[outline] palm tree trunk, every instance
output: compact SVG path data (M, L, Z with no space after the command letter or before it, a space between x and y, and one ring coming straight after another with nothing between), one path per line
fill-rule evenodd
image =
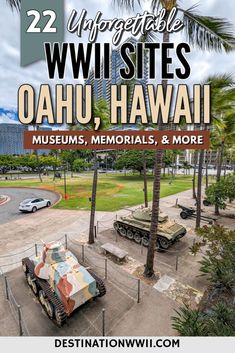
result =
M148 248L145 268L144 273L144 277L152 277L154 274L154 258L158 229L159 208L160 198L160 188L161 174L163 155L163 150L156 150L155 158L154 171L153 191L152 212L151 220L150 235L150 239ZM169 43L170 39L170 34L166 31L163 35L163 42ZM164 92L166 91L168 80L162 80L162 84ZM163 130L163 126L160 118L159 125L159 130ZM168 16L166 13L166 20Z
M208 159L209 155L208 157L208 151L206 151L206 166L204 167L206 167L205 171L206 181L206 189L207 189L209 185L208 170Z
M154 172L153 195L152 210L152 214L150 232L150 240L148 249L146 262L144 274L147 277L152 277L154 274L154 256L156 245L158 226L159 209L160 197L160 190L161 170L163 151L161 150L157 150L156 153L155 157Z
M195 151L194 156L194 169L192 183L193 181L193 189L192 187L193 193L193 199L196 199L197 198L196 193L196 172L198 157L198 151Z
M222 167L224 152L224 141L222 141L222 143L219 156L217 168L217 172L216 181L219 182L221 178ZM219 215L219 208L218 204L215 204L215 215Z
M41 170L39 161L38 150L35 150L36 159L37 167L38 174L40 182L42 182Z
M40 182L42 182L41 170L39 160L38 151L37 149L33 152L35 152L36 158L37 169L39 177ZM36 131L40 130L39 129L39 127L37 124L36 126Z
M143 156L143 170L144 186L144 201L145 207L148 207L148 197L147 180L147 176L146 159L146 152L144 149Z
M219 159L217 169L217 179L216 177L217 182L219 182L221 177L222 168L224 153L224 142L222 141L221 147L219 155Z
M89 244L93 244L94 242L94 225L95 221L96 203L96 197L97 185L98 175L97 158L97 154L95 149L94 154L94 169L93 180L92 189L91 206L90 221L89 234L89 238L88 242Z
M196 229L199 228L200 228L201 218L201 207L202 189L202 175L204 156L204 150L201 150L199 158L198 175L197 193L196 204L197 204L196 221Z

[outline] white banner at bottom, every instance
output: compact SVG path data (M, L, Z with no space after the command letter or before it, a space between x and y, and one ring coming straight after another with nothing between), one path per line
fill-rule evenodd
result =
M43 353L50 353L66 351L67 352L75 352L79 351L79 353L88 352L108 352L119 353L128 351L129 352L164 352L190 353L207 352L219 353L224 352L229 353L233 353L235 348L235 337L0 337L0 342L1 352Z

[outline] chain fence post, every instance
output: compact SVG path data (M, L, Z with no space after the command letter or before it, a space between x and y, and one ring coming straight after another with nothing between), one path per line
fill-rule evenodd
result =
M118 232L116 230L116 242L118 242Z
M82 261L84 264L84 256L85 258L84 253L84 244L82 244Z
M102 312L102 336L105 336L105 310L103 307Z
M143 255L143 238L141 238L141 255Z
M9 302L9 294L8 283L7 276L4 276L5 288L6 294L6 298Z
M19 335L22 336L23 336L22 322L21 311L21 306L19 305L17 305L18 318L19 328Z
M137 303L140 303L140 279L138 279L137 293Z
M175 270L178 271L178 265L179 257L180 256L176 255L176 261L175 266Z
M68 241L67 234L65 234L65 248L67 251L68 247Z
M96 239L97 237L97 228L98 227L94 226L94 235Z
M99 231L99 221L97 221L97 235Z
M108 270L107 266L108 262L107 258L106 260L105 258L105 278L107 281Z
M37 244L35 244L35 252L36 258L38 255L38 251Z

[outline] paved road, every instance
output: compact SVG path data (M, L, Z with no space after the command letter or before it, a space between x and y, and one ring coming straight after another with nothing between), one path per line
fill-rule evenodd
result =
M52 204L58 200L58 195L50 191L38 189L28 188L0 188L0 194L6 195L10 197L10 201L4 204L5 205L0 205L0 224L3 224L12 221L16 220L23 217L28 217L32 214L24 214L18 210L19 203L23 200L29 198L36 197L40 197L47 198L51 200Z

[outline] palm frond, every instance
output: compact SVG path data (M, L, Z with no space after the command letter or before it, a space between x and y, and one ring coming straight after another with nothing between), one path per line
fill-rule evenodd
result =
M13 10L14 8L18 10L20 10L21 0L6 0L6 1L10 6Z
M139 0L112 0L113 4L116 5L121 8L126 8L128 10L134 10L136 3L140 6L141 6L141 1Z
M159 40L155 32L151 31L148 31L141 35L138 39L139 42L146 43L155 43L153 42L159 41Z
M151 9L153 13L158 12L159 9L162 5L162 1L160 0L152 0L151 5Z
M222 74L215 74L207 77L203 83L204 84L210 84L212 89L221 89L230 87L234 85L235 83L232 73L226 73Z
M195 10L195 5L187 10L179 9L183 14L183 19L184 27L186 34L188 40L190 44L200 48L200 49L209 51L211 50L219 52L223 50L227 52L235 50L235 39L234 34L232 30L232 24L225 19L221 18L206 16L202 16L198 14Z

